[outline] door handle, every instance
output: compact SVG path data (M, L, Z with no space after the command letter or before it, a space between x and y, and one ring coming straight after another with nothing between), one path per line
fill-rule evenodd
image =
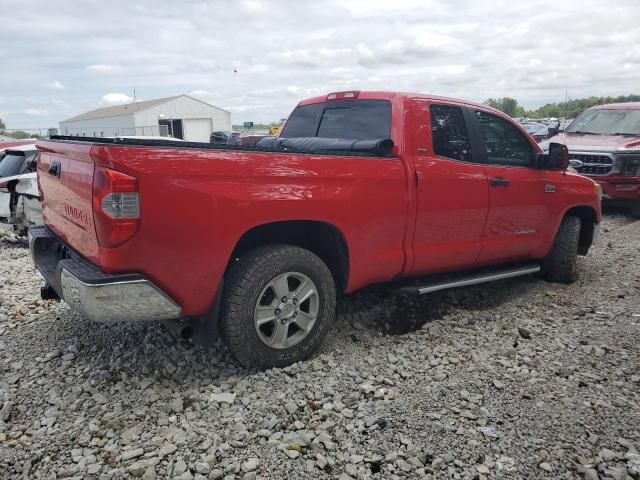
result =
M491 186L498 187L498 186L502 186L506 187L508 186L510 182L508 179L500 178L491 178L490 181Z

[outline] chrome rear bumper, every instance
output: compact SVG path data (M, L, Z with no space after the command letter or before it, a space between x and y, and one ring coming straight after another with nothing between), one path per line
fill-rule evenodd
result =
M45 227L29 228L29 247L34 263L50 288L72 308L91 320L101 322L110 322L144 320L166 320L181 318L181 309L173 300L149 280L139 275L114 275L104 273L95 266L72 251Z

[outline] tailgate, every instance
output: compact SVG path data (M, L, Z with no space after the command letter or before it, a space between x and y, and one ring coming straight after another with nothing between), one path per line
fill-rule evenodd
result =
M90 154L93 144L67 143L60 142L40 141L37 145L40 152L40 158L38 168L39 181L42 194L43 222L64 242L93 263L98 264L98 243L93 219L92 200L94 162Z

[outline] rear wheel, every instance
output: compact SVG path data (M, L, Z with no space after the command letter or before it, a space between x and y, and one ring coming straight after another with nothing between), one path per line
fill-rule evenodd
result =
M562 221L555 239L554 245L551 251L543 261L542 270L544 277L547 281L565 283L574 283L577 279L577 257L581 226L581 222L580 218L573 216L566 216Z
M636 203L632 205L630 211L631 217L635 219L640 219L640 203Z
M253 366L263 368L285 366L307 358L317 349L332 323L335 314L336 294L332 275L321 259L311 252L297 247L285 245L269 245L249 252L230 268L226 279L221 321L221 332L226 345L239 362L246 366Z

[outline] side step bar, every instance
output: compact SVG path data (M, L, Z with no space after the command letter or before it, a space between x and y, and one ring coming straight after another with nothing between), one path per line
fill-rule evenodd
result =
M421 286L410 286L401 288L399 292L407 294L420 295L435 292L441 290L479 284L532 274L541 271L540 265L530 265L501 271L495 271L490 273L478 274L453 280L450 280L439 283L434 283Z

